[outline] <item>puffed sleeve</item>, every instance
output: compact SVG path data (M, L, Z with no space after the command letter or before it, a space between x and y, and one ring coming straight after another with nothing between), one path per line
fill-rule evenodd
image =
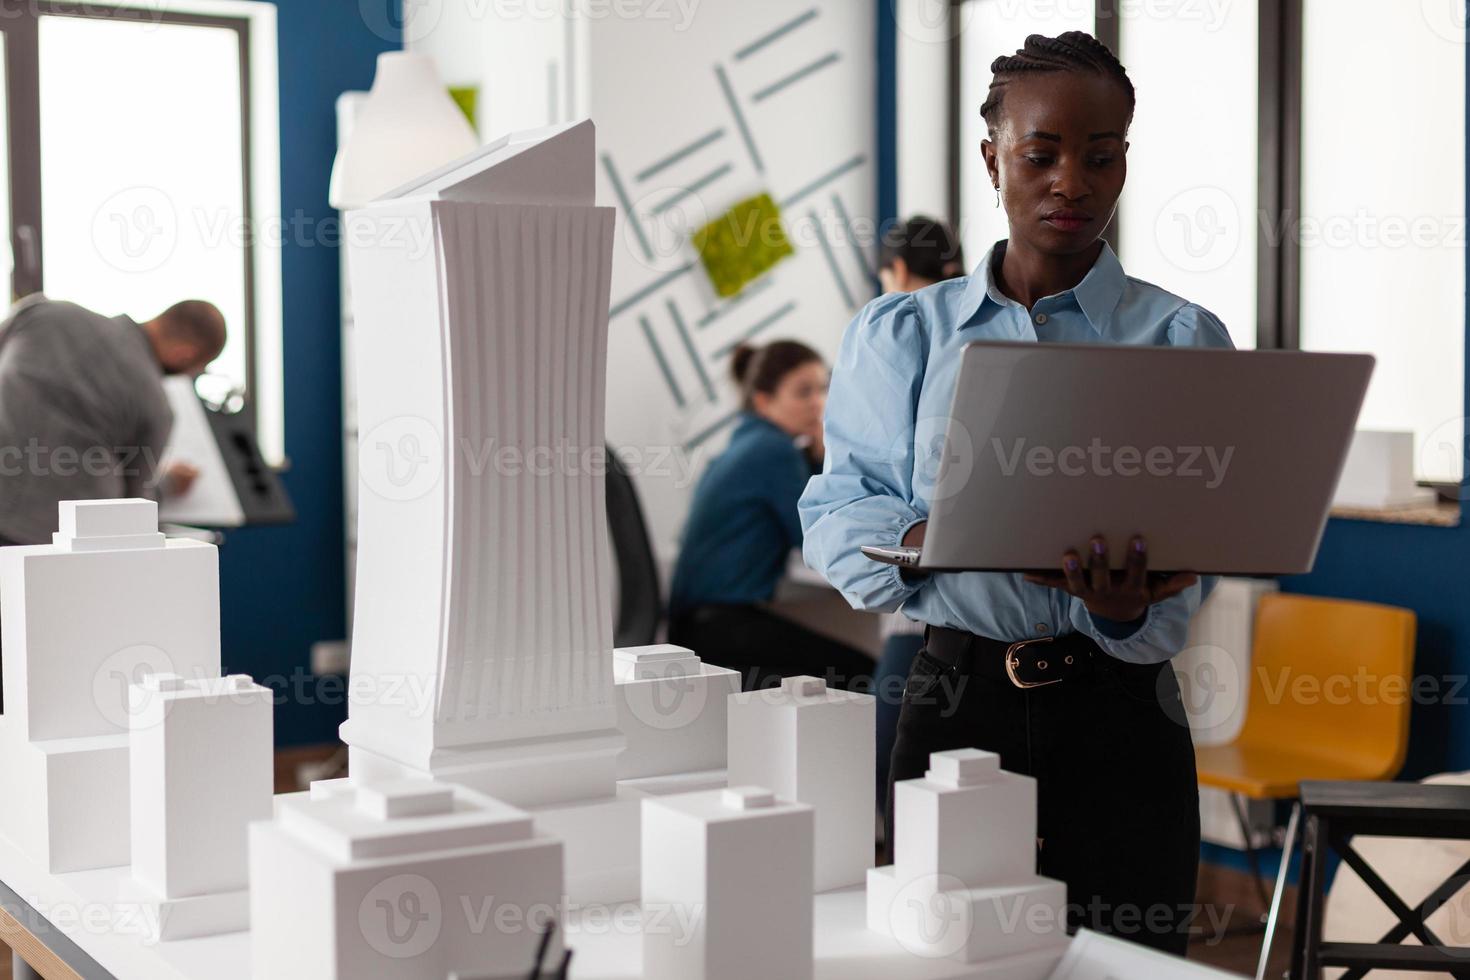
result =
M869 302L846 329L833 369L824 422L825 457L823 472L811 478L800 500L799 511L804 531L803 557L807 565L824 576L856 609L893 611L922 584L904 579L896 566L873 562L861 554L861 545L897 546L908 529L928 516L912 503L915 417L927 359L927 338L914 301L910 294L889 294Z
M1229 333L1221 320L1208 310L1196 304L1187 303L1176 312L1167 329L1168 345L1178 347L1200 347L1233 349L1234 345Z

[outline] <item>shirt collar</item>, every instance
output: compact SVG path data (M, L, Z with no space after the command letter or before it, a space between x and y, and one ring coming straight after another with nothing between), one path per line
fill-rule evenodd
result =
M1091 269L1075 287L1055 295L1061 297L1071 294L1095 331L1102 333L1123 294L1125 275L1120 262L1107 242L1103 242L1101 250ZM994 264L1000 261L1006 245L1006 239L993 244L972 274L964 295L964 318L968 319L981 309L987 299L1001 307L1019 305L999 290L995 277Z

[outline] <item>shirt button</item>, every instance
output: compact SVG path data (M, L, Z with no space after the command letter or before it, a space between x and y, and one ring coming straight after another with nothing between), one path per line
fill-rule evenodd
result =
M1035 628L1038 634L1045 634L1048 632L1048 628L1047 624L1043 623L1037 623Z
M1034 320L1037 325L1044 325L1048 320L1048 316L1042 312L1035 315Z

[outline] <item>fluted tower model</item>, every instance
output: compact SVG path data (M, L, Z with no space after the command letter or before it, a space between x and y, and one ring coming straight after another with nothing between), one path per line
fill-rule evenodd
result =
M355 782L428 774L523 806L612 794L620 736L613 702L611 568L605 517L603 466L606 351L614 210L594 206L595 131L588 121L510 136L348 214L348 268L356 315L360 463L358 549L349 712L342 729Z

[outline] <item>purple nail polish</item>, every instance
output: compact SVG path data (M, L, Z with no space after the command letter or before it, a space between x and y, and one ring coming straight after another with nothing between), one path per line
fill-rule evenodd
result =
M1101 540L1097 540L1091 543L1094 554L1101 555L1105 552L1105 543Z
M1139 538L1134 540L1133 544L1134 552L1143 553L1145 549L1145 544L1143 539Z
M1067 570L1076 570L1079 566L1078 560L1074 557L1069 556L1065 559L1064 564Z

